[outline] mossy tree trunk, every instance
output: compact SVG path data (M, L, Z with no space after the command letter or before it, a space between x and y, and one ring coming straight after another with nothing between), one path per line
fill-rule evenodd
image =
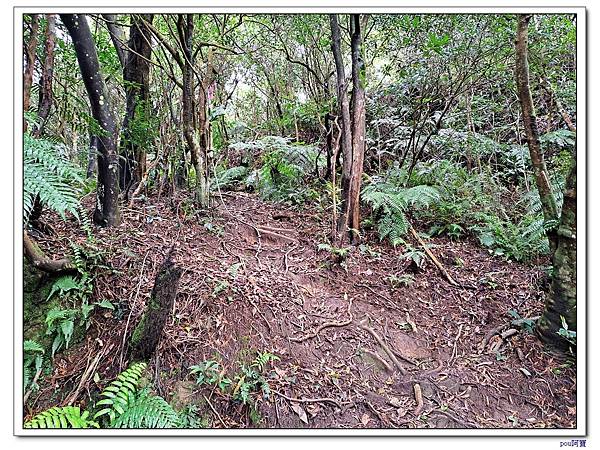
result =
M576 249L576 214L577 210L576 197L576 164L574 160L572 168L567 180L564 196L564 200L560 222L557 232L557 248L553 257L553 275L551 289L546 302L545 310L537 326L538 333L543 341L562 351L567 351L569 347L568 341L557 334L562 325L561 317L564 317L569 329L573 331L577 331L576 302L577 296L576 273L577 254Z
M162 264L156 277L153 289L146 309L140 321L134 330L130 343L131 359L134 361L148 361L154 353L158 345L168 316L172 310L177 292L182 270L172 262L172 249Z

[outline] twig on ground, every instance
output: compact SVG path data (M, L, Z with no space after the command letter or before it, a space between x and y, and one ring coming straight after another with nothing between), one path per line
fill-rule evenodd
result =
M412 234L423 248L427 255L432 261L444 276L451 285L457 286L461 285L455 281L447 271L441 263L430 250L427 245L417 233L411 225L410 230Z
M123 338L120 351L119 366L119 371L122 370L125 345L129 325L134 308L136 302L138 297L142 282L143 278L144 269L146 260L150 251L149 249L145 254L140 271L139 280L134 299L130 306L130 311L127 320L123 335Z
M416 383L414 386L414 392L416 403L416 407L413 412L413 414L417 417L419 416L422 411L424 405L423 400L422 392L421 389L420 384Z
M212 411L214 412L225 429L227 427L220 415L209 400L204 394L203 396L204 398L207 403Z
M381 363L389 372L393 372L393 368L390 366L388 362L383 359L380 355L375 352L368 349L362 349L364 353L365 353L372 357Z
M540 319L540 316L535 316L528 318L523 318L510 321L512 322L502 324L494 328L487 333L484 338L479 345L479 350L483 351L489 342L492 337L500 332L504 328L510 325L518 327L525 323L530 321L534 322ZM509 335L507 337L513 334L515 333L513 333Z
M40 367L36 372L36 373L32 381L30 389L27 392L24 396L23 401L24 406L27 403L28 399L31 394L33 390L33 386L35 386L40 376L42 371L42 367Z
M458 332L454 341L453 350L450 358L448 364L450 365L455 358L457 353L457 344L462 332L463 324L460 324L458 331Z

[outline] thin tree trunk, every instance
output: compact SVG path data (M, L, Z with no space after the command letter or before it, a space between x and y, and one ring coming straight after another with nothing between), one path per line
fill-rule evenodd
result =
M351 18L353 29L351 40L352 74L353 87L352 96L352 161L347 202L347 221L350 232L350 237L353 244L359 243L360 237L358 230L360 226L360 193L363 169L365 146L366 124L365 91L365 66L361 52L362 40L360 14L354 14Z
M117 56L121 64L121 67L125 67L126 63L125 34L123 29L117 22L117 16L114 14L104 14L102 15L106 20L106 22L109 33L117 54Z
M25 64L23 78L23 111L24 113L28 112L30 105L31 86L32 86L34 68L35 68L36 51L38 40L39 23L37 14L31 14L31 29L28 43L25 49L24 48ZM23 118L23 128L25 132L27 129L27 122Z
M45 34L45 55L42 67L42 71L40 83L40 90L38 108L38 117L39 125L34 134L37 138L42 135L53 103L53 93L52 86L54 66L54 54L56 34L55 28L56 14L48 14L46 18L47 20L47 26Z
M193 69L194 59L192 46L193 42L194 23L193 23L193 14L179 15L178 25L180 34L183 38L184 61L182 70L183 74L182 122L184 135L189 152L190 150L191 161L196 173L196 187L195 199L202 208L208 207L208 190L207 181L205 176L206 164L204 157L200 151L195 129L194 102L194 90Z
M97 136L91 134L90 138L90 142L88 156L88 163L86 173L87 178L92 178L95 174L96 176L97 168L98 140Z
M516 45L516 60L515 71L518 94L522 112L524 127L539 195L541 201L544 218L546 222L556 221L558 217L558 209L553 195L545 162L540 143L532 97L529 85L528 42L528 25L532 15L520 14L518 18ZM553 252L556 247L556 227L552 227L546 232Z
M119 193L118 174L117 129L114 117L110 107L109 94L100 70L96 48L88 25L86 16L82 14L60 14L61 19L65 25L73 41L78 62L89 99L93 117L103 132L98 138L98 178L96 207L94 214L94 223L103 226L117 226L120 221L118 199Z
M577 260L576 215L577 211L576 194L576 163L574 157L573 164L566 185L560 223L557 232L557 248L553 257L553 275L551 289L546 301L545 310L537 326L537 331L543 341L562 351L568 350L569 344L565 339L557 334L562 325L561 317L564 317L569 329L573 331L577 330L576 302L577 298L576 270Z
M341 181L342 194L341 197L341 212L338 222L338 233L345 234L348 226L347 207L347 202L350 185L350 176L352 160L352 130L350 116L350 112L345 75L345 71L341 51L341 34L337 15L333 14L329 16L332 36L332 50L334 57L336 69L337 85L337 101L340 112L341 120L341 133L340 146L341 154L343 159Z
M140 182L144 175L146 163L146 149L138 142L141 136L135 136L132 130L132 125L135 120L145 120L150 113L150 88L149 84L150 66L149 61L151 57L150 32L145 24L152 24L153 14L146 14L139 16L134 14L131 18L131 28L127 48L132 51L124 50L123 80L126 82L126 110L123 122L123 140L120 153L120 165L119 180L121 191L127 193L133 185Z

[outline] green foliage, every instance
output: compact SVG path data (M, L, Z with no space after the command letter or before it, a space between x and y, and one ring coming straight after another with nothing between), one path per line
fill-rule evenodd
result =
M317 247L318 251L327 251L332 255L338 257L339 259L343 259L347 256L351 249L351 247L338 247L325 243L319 243Z
M94 414L94 419L108 417L111 424L115 421L135 399L136 389L142 375L147 366L146 363L141 362L133 365L118 375L117 379L110 383L101 394L102 399L96 403L96 407L102 406L103 408Z
M76 318L80 315L80 311L75 309L61 309L56 307L49 310L45 320L47 328L46 334L50 336L54 335L54 339L52 345L52 357L54 357L55 353L63 347L68 348L73 335Z
M427 208L434 202L438 201L440 197L439 191L434 187L423 185L416 186L409 188L403 188L379 177L374 177L364 187L362 191L362 200L369 204L378 216L377 227L381 241L388 237L394 247L404 242L403 237L410 229L410 224L406 215L410 208Z
M311 145L292 143L290 139L277 136L266 136L259 140L247 143L242 142L230 145L231 149L247 154L259 155L257 162L259 167L249 173L245 181L246 186L257 190L263 198L275 201L281 201L296 204L301 204L307 200L317 198L318 193L307 187L307 180L317 167L322 167L324 160L319 155L317 148Z
M409 286L413 284L415 279L413 275L407 274L402 274L399 276L392 274L387 277L387 279L392 287L395 288L401 285L405 286Z
M225 371L217 361L212 360L208 360L197 365L191 366L189 369L191 374L196 376L196 384L201 385L205 384L217 386L224 393L233 382L225 376Z
M174 409L160 396L151 395L148 389L144 388L137 392L133 397L129 398L129 402L125 405L121 414L117 415L110 425L111 428L176 428L180 426L180 417Z
M211 189L218 190L225 190L232 187L235 183L240 181L246 176L248 172L248 168L244 166L237 166L229 168L217 168L214 179L211 182Z
M576 346L577 335L576 331L570 330L569 331L568 325L564 317L562 315L561 317L561 321L562 327L558 330L557 334L567 340L572 347Z
M81 412L79 407L68 406L62 407L53 407L36 415L29 421L25 422L24 428L28 429L51 428L59 428L63 429L72 428L78 429L85 428L99 428L98 423L88 419L89 415L88 411Z
M24 196L23 221L27 223L31 214L36 196L39 196L42 205L55 211L65 220L67 212L79 219L80 215L79 190L83 184L83 180L79 171L64 155L65 149L61 145L47 140L34 138L26 132L23 137L24 154L23 165L23 179Z
M141 362L133 365L118 375L117 379L110 383L101 394L102 399L95 404L96 409L101 408L94 414L94 419L99 419L101 424L110 428L169 428L178 427L180 423L179 415L175 411L162 397L151 395L148 388L138 389L141 377L147 367L147 363Z
M31 389L36 389L39 387L33 384L32 380L34 377L35 372L41 369L43 361L43 356L45 352L44 348L37 342L32 340L25 340L23 350L24 354L23 365L23 382L24 390L25 392L31 383Z
M79 407L54 407L39 414L24 424L25 428L165 428L179 427L184 421L180 415L161 397L152 395L147 387L138 389L141 377L148 364L142 362L134 364L118 375L117 379L110 383L101 394L101 399L94 406L95 413L92 420L88 419L90 411L81 412ZM190 412L187 416L187 423L193 419Z
M279 357L269 352L259 352L250 364L240 363L240 372L235 374L233 378L227 377L225 371L217 361L212 360L208 360L189 368L192 375L196 375L196 383L199 385L206 385L218 387L221 392L230 396L233 401L239 401L243 404L252 406L252 397L254 393L262 392L264 398L268 398L271 391L268 383L263 374L269 363L279 360Z

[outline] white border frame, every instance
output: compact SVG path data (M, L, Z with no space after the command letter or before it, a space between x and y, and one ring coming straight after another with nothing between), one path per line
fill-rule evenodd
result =
M586 7L493 6L489 7L449 6L390 7L386 6L362 7L326 7L307 4L303 6L284 7L270 6L193 7L189 6L175 7L146 6L118 7L81 7L15 6L13 10L14 66L13 86L14 158L13 262L14 274L13 322L14 326L13 433L18 436L267 436L424 436L432 437L447 436L494 437L499 436L542 437L582 437L587 435L587 380L588 355L587 350L587 228L587 122L587 51ZM583 300L584 308L578 308L578 350L579 358L577 366L577 427L573 429L366 429L206 429L148 430L27 430L23 428L22 394L23 290L22 260L23 256L22 237L22 135L22 39L22 15L29 13L88 13L97 12L126 13L147 11L166 13L235 13L248 12L256 14L265 13L357 13L390 14L427 13L431 14L452 13L482 14L486 13L505 14L529 12L540 14L577 14L577 122L578 126L577 153L577 176L578 186L583 186L585 194L578 197L577 207L580 212L577 222L578 235L583 237L577 241L578 287L578 300ZM420 4L428 4L428 0L423 0Z

